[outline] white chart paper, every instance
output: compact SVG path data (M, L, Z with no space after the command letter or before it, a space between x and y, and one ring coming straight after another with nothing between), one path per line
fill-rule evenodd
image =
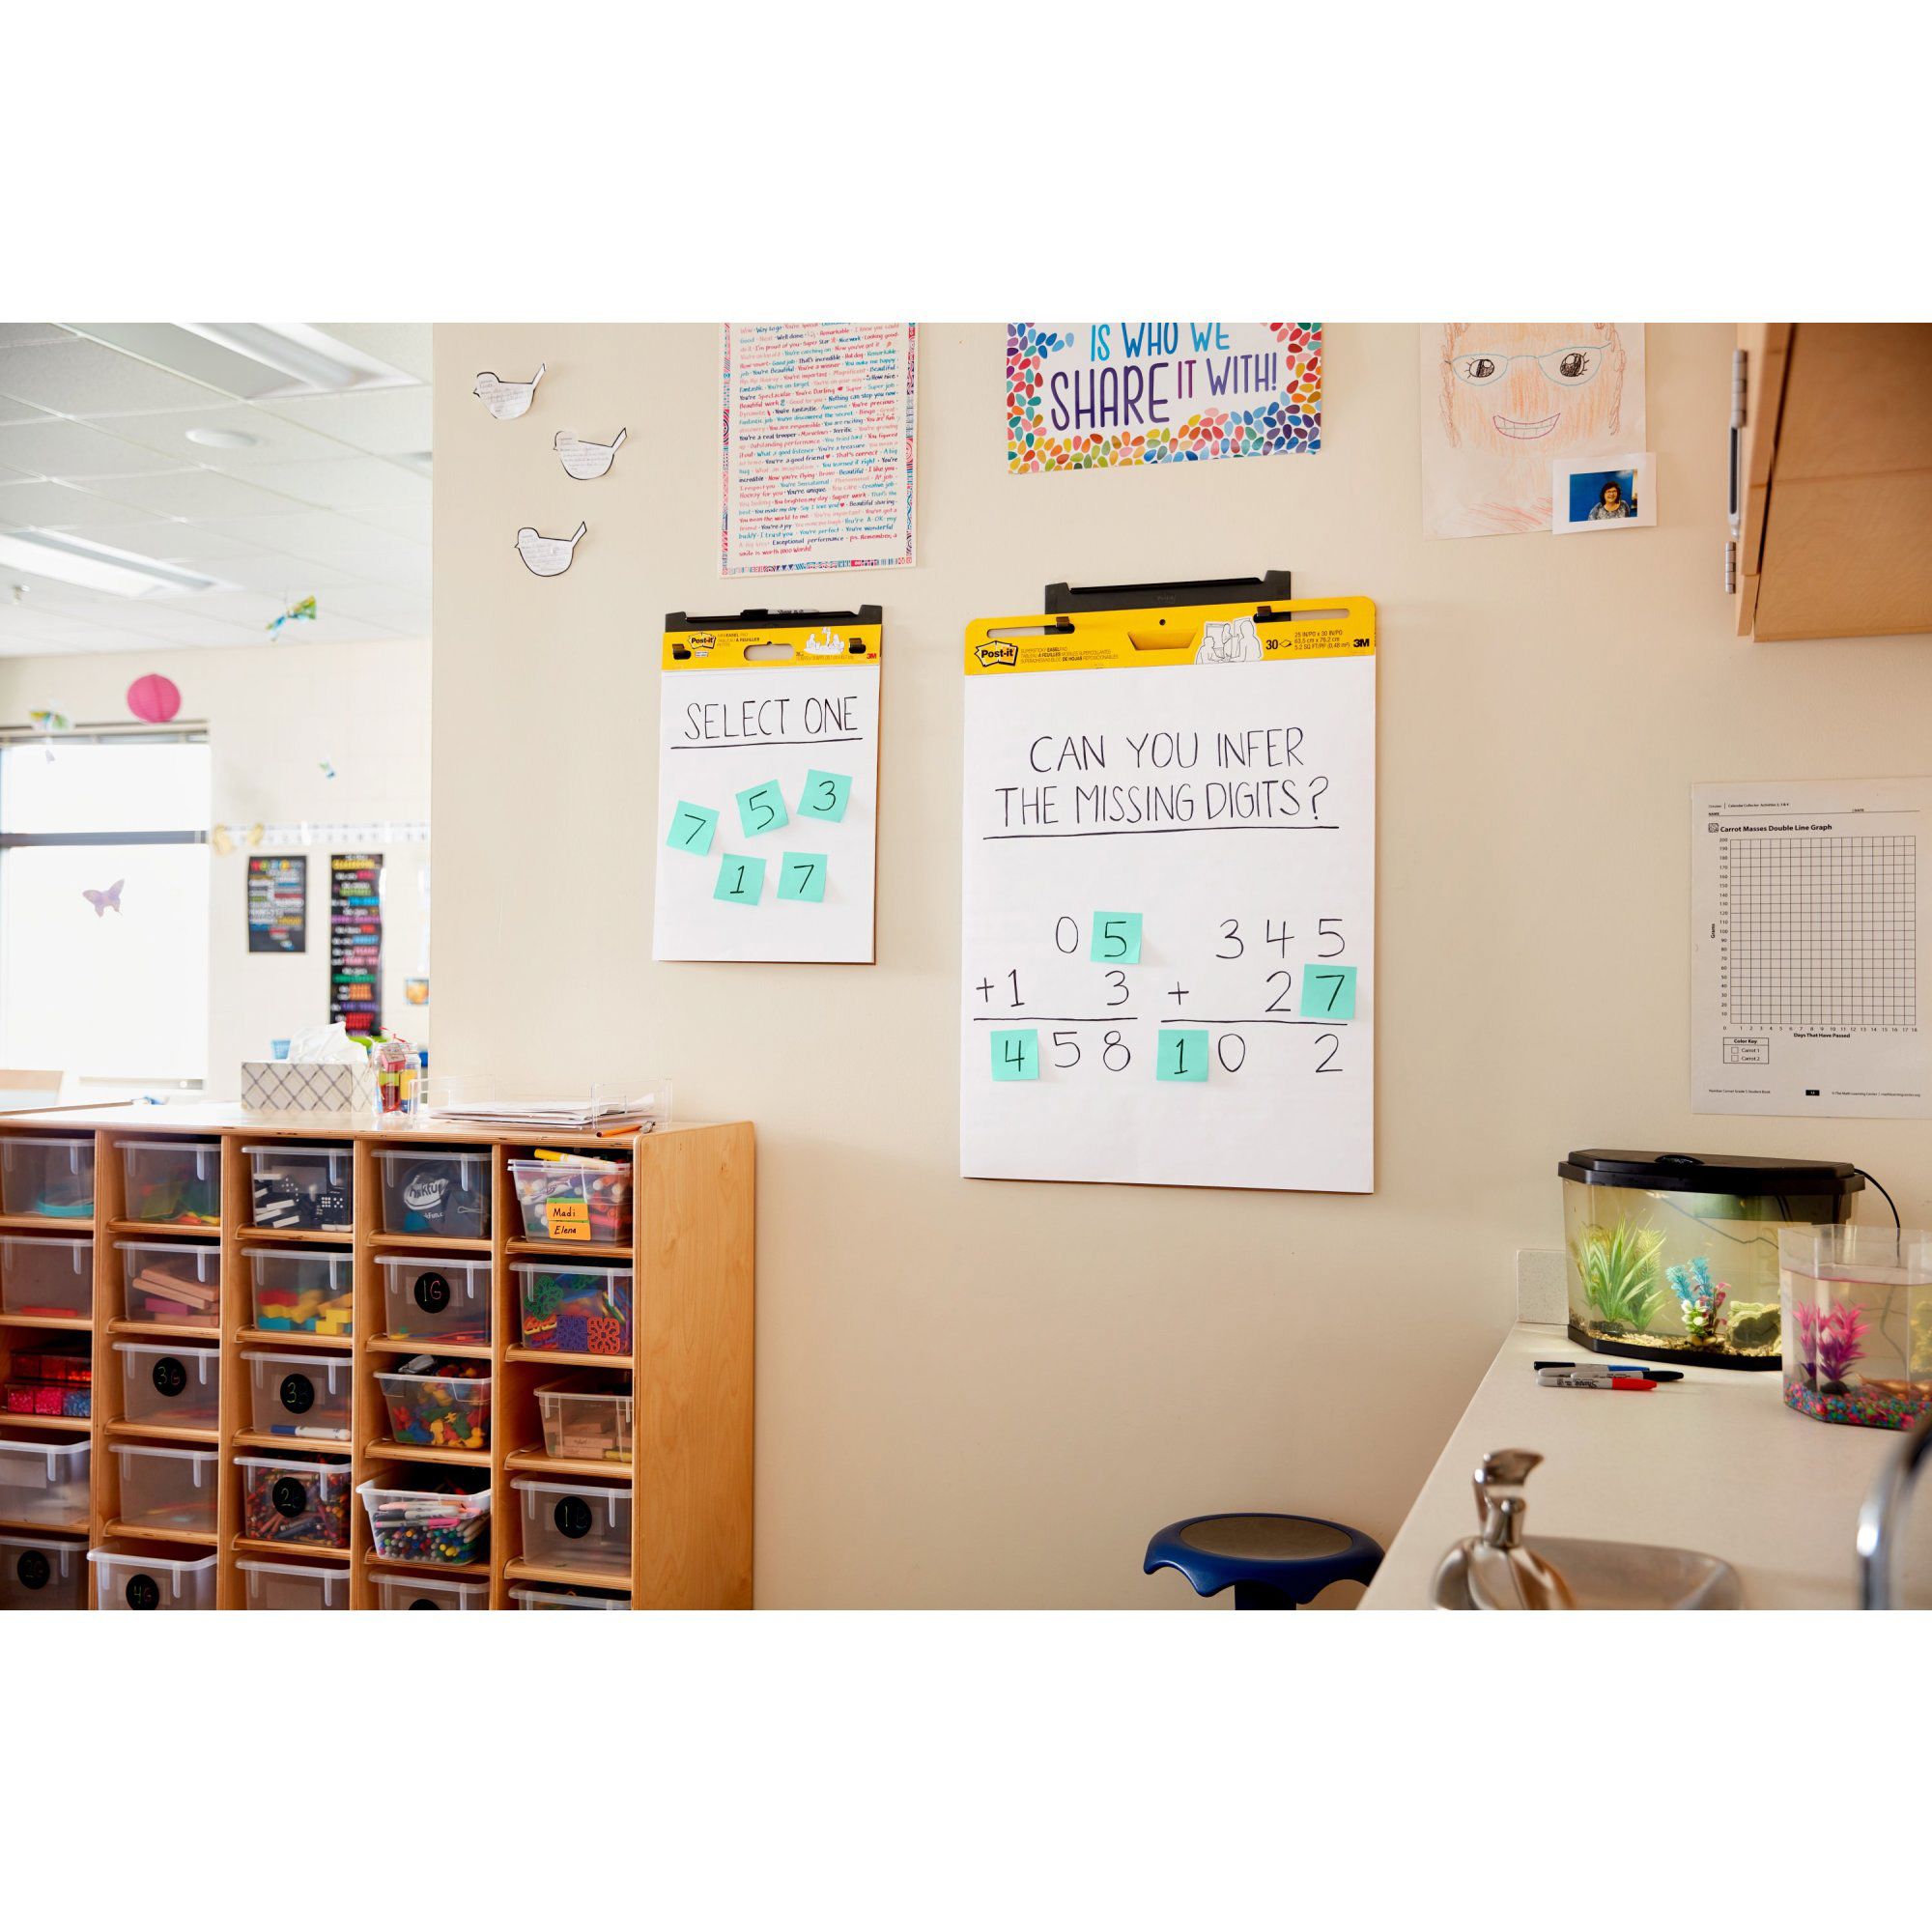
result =
M1925 926L1918 914L1920 867L1932 815L1932 779L1709 782L1692 787L1692 1109L1704 1113L1855 1118L1922 1117L1932 1112L1932 1065L1919 1011L1927 966Z

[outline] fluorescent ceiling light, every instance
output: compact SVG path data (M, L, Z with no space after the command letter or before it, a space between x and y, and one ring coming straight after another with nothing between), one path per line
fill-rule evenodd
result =
M65 533L29 529L0 534L0 563L82 588L128 597L168 596L219 588L219 581Z
M180 326L207 341L290 378L309 390L339 393L395 377L396 372L302 324L221 323L188 323Z
M236 430L196 426L185 430L185 439L200 445L232 450L256 446L260 439L251 434Z
M224 394L246 402L418 386L417 379L305 324L219 323L68 324L75 332Z

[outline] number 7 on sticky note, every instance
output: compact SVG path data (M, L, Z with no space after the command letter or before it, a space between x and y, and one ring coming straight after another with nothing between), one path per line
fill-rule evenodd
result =
M665 845L669 849L708 855L719 817L718 812L680 800L673 816Z

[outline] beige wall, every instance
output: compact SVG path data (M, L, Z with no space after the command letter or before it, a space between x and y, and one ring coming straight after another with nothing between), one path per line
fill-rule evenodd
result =
M1648 349L1662 526L1626 536L1426 541L1419 533L1414 330L1331 327L1321 456L1027 479L1004 474L1002 330L922 328L918 569L719 582L717 337L713 328L451 327L438 328L435 718L440 1064L446 1072L662 1067L691 1118L752 1118L760 1141L757 1600L764 1605L1191 1605L1179 1579L1140 1576L1145 1536L1177 1515L1228 1507L1304 1509L1392 1533L1512 1316L1512 1250L1560 1242L1558 1156L1588 1143L1823 1154L1876 1168L1911 1218L1928 1213L1932 1125L1696 1120L1687 1105L1688 786L1695 779L1920 772L1931 759L1932 655L1923 639L1764 646L1734 641L1720 586L1730 335L1723 327L1655 327ZM1366 593L1380 611L1379 1187L1372 1198L961 1181L955 1174L960 634L971 616L1036 610L1040 584L1244 573L1290 565L1299 594ZM886 607L878 958L875 968L654 965L650 958L658 645L663 612L861 600ZM550 365L530 416L497 424L469 395L476 370L521 371ZM531 579L511 550L520 524L564 532L582 515L590 532L562 579ZM632 432L609 479L570 483L548 448L558 426L602 437Z

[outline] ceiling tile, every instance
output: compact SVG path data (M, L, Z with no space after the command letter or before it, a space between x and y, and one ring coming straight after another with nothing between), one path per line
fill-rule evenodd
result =
M427 384L433 380L433 326L427 323L324 323L314 325L321 332L409 374Z
M361 393L265 400L258 412L271 414L375 455L411 454L431 449L433 398L427 385Z
M352 512L374 511L390 512L426 511L430 502L430 481L373 456L350 456L327 462L306 462L283 466L273 474L274 489L318 507Z
M167 601L143 600L116 623L115 628L130 630L147 641L148 647L223 645L241 645L267 641L260 628L196 609L200 599L185 598Z
M163 561L186 564L213 577L224 573L212 567L219 562L260 554L255 547L213 534L196 524L151 516L143 522L128 524L117 523L87 526L89 540ZM124 514L139 518L143 512L127 509Z
M353 585L334 590L319 600L328 611L379 627L397 635L429 636L432 611L428 597L403 587L384 585Z
M0 530L29 527L76 528L99 524L154 520L156 512L144 517L141 511L73 485L46 480L0 485Z
M193 457L186 453L171 458L81 422L50 417L35 424L0 426L0 464L34 475L52 478L82 479L149 472L192 465ZM184 442L184 453L192 448Z
M365 583L369 581L349 569L279 553L258 552L199 566L230 587L266 595L285 608L308 595L325 593L350 583Z
M6 425L32 422L44 422L52 419L50 413L0 394L0 425Z
M359 508L346 513L359 523L365 524L390 537L428 547L432 537L432 503L426 493L419 502L411 507L388 510Z
M148 413L111 418L103 425L113 434L168 455L181 462L245 475L258 469L293 460L339 457L346 453L340 445L295 423L244 405L224 403L202 412ZM251 447L224 450L188 440L188 429L238 431L257 439Z
M177 518L256 517L302 507L298 503L251 483L210 469L196 469L104 480L100 487L111 492L117 500Z
M145 412L202 409L230 400L216 392L105 347L76 338L53 344L0 350L0 394L48 412L91 418Z
M0 349L33 346L60 342L69 338L69 332L58 324L7 323L0 325Z

